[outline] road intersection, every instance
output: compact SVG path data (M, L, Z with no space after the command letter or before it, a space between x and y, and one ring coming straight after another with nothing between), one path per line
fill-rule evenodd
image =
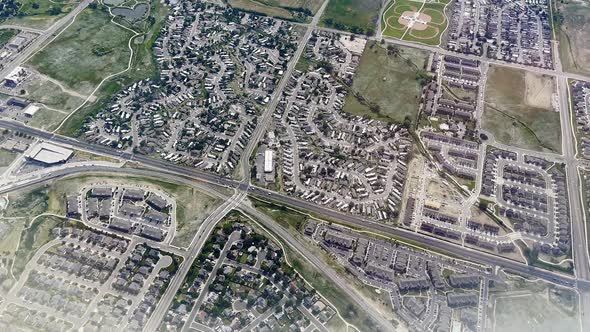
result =
M264 133L295 65L305 49L305 42L301 42L284 76L272 97L269 106L261 116L254 133L241 158L242 181L137 155L127 152L122 152L33 128L11 120L0 119L0 127L24 133L40 139L136 163L147 168L115 168L104 165L81 166L50 171L42 177L13 182L0 187L1 194L59 178L85 173L109 172L165 178L169 180L200 185L211 193L225 200L224 204L206 219L186 251L176 250L185 258L146 326L146 331L157 330L186 274L216 224L231 210L236 209L254 218L278 236L320 270L360 306L368 307L364 299L331 268L314 255L277 223L250 205L246 199L247 195L262 197L319 216L399 239L417 242L427 247L458 257L495 267L500 267L509 271L529 275L567 287L577 287L580 291L583 330L590 330L590 316L584 314L590 307L590 268L584 211L580 189L578 169L581 163L576 157L577 145L569 106L568 79L590 80L590 77L564 72L558 60L556 70L542 69L497 60L465 55L461 56L486 63L526 70L555 77L558 91L562 138L562 155L551 156L563 161L566 165L573 238L573 257L575 264L575 273L574 277L526 265L512 260L475 250L406 230L395 228L356 216L339 212L296 198L250 185L250 166L249 159L256 145ZM0 70L0 75L4 77L42 47L92 1L85 0L48 30L40 31L40 36L7 66ZM393 44L421 49L442 54L456 55L456 53L433 47L378 36L372 39L383 39ZM316 27L328 2L326 1L308 25L303 40L307 40ZM391 323L376 313L370 313L373 319L384 329L391 328ZM233 188L235 194L230 197L215 188L221 187Z

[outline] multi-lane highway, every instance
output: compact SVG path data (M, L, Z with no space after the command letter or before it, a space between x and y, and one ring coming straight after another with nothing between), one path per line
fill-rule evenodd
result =
M582 205L582 196L580 191L583 187L580 181L578 170L578 162L576 158L577 146L572 118L572 113L570 109L570 99L568 83L566 75L556 75L556 86L559 99L559 104L562 144L562 152L566 166L566 175L568 190L572 239L572 254L574 262L576 277L581 280L590 280L590 260L588 249L586 222L584 207ZM590 291L580 293L580 307L582 331L590 331L590 315L586 313L590 311ZM556 73L563 73L559 54L556 50Z
M241 191L247 190L249 195L258 195L285 205L320 216L324 216L350 225L393 237L420 243L430 248L459 257L491 266L498 266L516 272L531 275L549 281L572 287L577 284L585 289L590 289L590 281L583 279L577 280L573 277L529 266L520 262L511 260L476 250L465 248L453 243L430 237L404 229L392 227L356 216L340 212L293 197L281 194L264 189L245 185L239 181L205 172L139 156L134 156L128 153L119 153L111 149L93 145L27 127L21 124L0 120L0 127L12 129L34 135L56 143L67 144L73 147L118 158L122 157L129 160L133 160L154 169L121 168L115 170L119 173L138 174L176 180L184 178L237 189ZM0 194L50 180L54 178L67 176L84 172L104 172L114 170L98 166L92 167L67 168L48 174L42 178L36 178L13 184L0 188Z
M262 213L242 201L246 194L260 196L318 216L324 216L355 227L393 237L419 243L434 250L494 267L499 267L518 273L529 275L568 287L576 287L581 291L582 331L590 330L590 316L585 316L583 312L590 309L590 263L586 238L585 222L579 189L575 139L571 123L567 85L568 78L590 81L590 77L563 72L556 54L556 70L537 68L496 60L466 55L461 56L482 61L487 64L493 64L526 70L555 77L558 89L561 120L563 159L566 164L573 242L572 250L576 269L575 277L529 266L517 261L460 246L456 244L403 229L392 227L353 215L343 213L293 197L251 186L249 182L249 158L264 133L297 61L305 49L305 43L314 30L326 5L327 0L318 11L310 24L306 25L305 35L272 98L241 158L243 180L240 181L187 167L180 166L134 154L116 151L108 147L100 146L36 129L8 120L0 120L0 127L22 132L45 140L92 152L132 161L154 169L120 168L111 168L103 166L85 166L59 169L41 178L32 178L9 184L0 188L1 193L33 185L57 178L88 172L107 172L115 170L121 174L142 175L165 178L174 181L199 181L236 189L237 194L233 198L216 191L216 195L225 198L227 202L205 221L188 250L187 258L172 281L146 326L146 331L155 331L165 314L192 263L215 224L232 209L236 208L253 217L280 237L337 285L360 306L368 307L363 298L334 271L312 254L279 225ZM34 31L40 35L0 71L0 77L4 77L42 47L80 13L93 0L84 0L78 6L48 29L43 31ZM457 54L439 48L386 38L389 43L445 54ZM368 309L368 314L384 329L391 330L391 322ZM333 30L338 33L346 32Z
M231 197L221 192L216 190L214 186L208 185L206 189L208 193L227 202L216 210L202 225L189 248L188 252L181 255L186 258L181 265L178 272L174 277L146 326L145 331L154 331L158 328L158 324L165 315L176 293L195 258L214 227L231 209L235 208L252 217L282 239L292 248L298 252L329 279L362 308L369 307L364 299L330 267L311 253L306 247L291 237L289 233L273 220L248 204L242 201L246 193L242 191ZM17 182L0 187L0 194L36 185L60 178L88 173L92 174L115 173L122 176L127 175L160 178L164 178L171 181L193 185L197 184L194 178L148 169L124 168L101 166L82 165L78 167L62 168L38 178L27 178ZM385 330L392 330L391 323L375 312L368 312L369 316ZM199 188L204 188L201 184Z
M125 174L163 178L172 181L190 183L204 181L210 184L236 188L242 195L246 189L248 194L260 196L297 209L335 220L370 231L397 238L420 243L434 250L460 258L470 260L493 267L498 266L509 271L531 276L568 287L576 287L583 291L590 291L590 282L586 279L579 279L526 265L522 263L460 246L455 244L402 229L391 227L355 216L338 212L312 203L259 188L247 186L238 181L187 168L169 164L155 160L147 159L146 165L154 169L128 168L114 168L102 166L84 166L60 169L38 178L30 178L1 187L0 194L45 182L53 179L86 173L115 172L121 175ZM242 202L236 208L253 217L284 240L337 285L361 307L368 307L364 301L338 274L307 250L303 245L293 238L275 222L248 204ZM184 270L190 267L189 260L182 267L157 308L153 317L163 317L178 287L186 274ZM204 224L191 247L191 254L184 257L194 257L203 243L215 222ZM71 146L93 151L87 148L86 143L76 144L77 141L65 138L52 141L59 142L67 141ZM390 327L378 314L372 313L372 318L386 330ZM116 157L121 155L107 148L106 153L99 147L96 152ZM211 189L209 192L230 202L231 198L224 194ZM154 318L149 321L150 331L156 330L158 319ZM0 127L9 127L16 131L20 125L15 127L0 120ZM61 137L46 133L47 140ZM223 214L219 212L211 221L221 219ZM144 157L126 156L140 162ZM22 130L32 135L32 131ZM221 209L227 213L228 209Z

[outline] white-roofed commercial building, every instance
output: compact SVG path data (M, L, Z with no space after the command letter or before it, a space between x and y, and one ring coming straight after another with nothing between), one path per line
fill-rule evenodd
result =
M264 171L265 173L269 173L273 172L274 168L274 161L273 163L274 151L272 150L266 150L264 156Z
M23 113L25 117L31 118L38 112L40 108L38 106L30 104L25 109Z
M26 156L30 160L46 165L51 165L65 162L73 155L73 151L59 146L48 143L43 142L34 147Z

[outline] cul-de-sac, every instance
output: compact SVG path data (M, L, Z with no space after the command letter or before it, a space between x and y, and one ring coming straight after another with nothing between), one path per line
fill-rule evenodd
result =
M0 327L6 331L359 332L590 332L590 1L579 0L1 0L0 5Z

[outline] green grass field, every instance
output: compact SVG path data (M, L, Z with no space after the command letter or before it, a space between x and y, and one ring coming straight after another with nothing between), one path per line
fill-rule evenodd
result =
M584 189L581 192L583 207L586 219L585 220L586 228L590 227L590 199L589 201L590 196L589 194L590 186L587 185L587 179L590 175L590 172L582 170L579 173ZM586 241L590 241L590 236L589 232L586 232ZM589 253L590 255L590 248L587 248Z
M8 19L5 23L8 24L28 27L40 29L45 29L51 26L55 22L71 11L80 1L63 1L41 0L20 0L21 6L16 16Z
M381 120L400 123L404 121L407 116L414 122L419 108L421 87L416 75L423 69L428 58L428 53L417 49L395 46L397 54L389 54L384 45L380 45L371 40L365 49L359 66L355 75L352 90L348 95L343 110L349 113L372 117ZM375 107L371 108L370 105L377 105L378 113ZM359 97L363 97L364 103Z
M0 225L8 230L3 236L0 245L0 249L5 255L10 255L15 252L21 238L21 233L31 232L31 230L22 231L29 226L34 217L42 213L48 212L58 212L59 208L50 205L49 191L46 187L41 186L31 189L26 189L13 192L7 194L9 203L3 213L4 218L0 218ZM22 251L23 246L19 246L20 250ZM24 260L22 267L27 263ZM4 156L5 159L10 156Z
M39 110L34 117L25 122L30 126L46 130L54 130L66 116L83 103L87 96L80 94L65 87L59 85L48 79L42 75L38 75L35 80L26 83L23 87L25 94L20 96L34 102L42 104Z
M16 158L19 154L17 153L0 149L0 167L6 167L10 165Z
M309 21L312 15L316 13L321 6L323 2L322 0L229 0L228 2L232 7L244 10L260 13L269 16L302 22Z
M153 46L167 17L168 7L159 1L153 0L151 3L150 18L146 19L141 26L137 25L136 28L144 33L143 39L141 43L132 43L134 54L132 61L130 70L107 81L101 86L95 95L98 98L96 102L87 104L69 118L59 130L59 134L70 136L76 136L85 119L103 108L110 101L111 97L130 85L137 81L148 78L155 78L158 74L158 70L153 52Z
M441 37L447 26L448 22L445 13L445 9L450 0L440 0L435 2L425 3L408 0L395 0L389 3L381 19L382 29L383 35L398 39L431 45L439 45L441 41ZM431 21L429 22L424 30L409 29L403 24L399 22L404 12L418 12L430 16Z
M288 229L291 228L294 230L298 231L302 230L304 225L307 221L308 217L296 211L285 208L285 207L257 200L254 200L254 205L255 207L271 217L284 227Z
M15 276L21 271L37 249L50 240L50 231L54 226L53 219L59 218L44 217L40 217L35 220L35 223L31 224L32 220L37 216L45 212L56 213L65 213L65 207L54 200L51 196L51 190L45 186L37 186L39 187L12 192L7 194L9 202L4 212L4 217L9 218L1 222L10 228L10 232L2 240L1 249L8 253L16 251L15 264Z
M590 34L587 33L590 31L590 3L572 0L554 1L558 8L562 19L562 24L556 24L557 36L559 40L559 51L564 71L567 71L586 75L590 75Z
M348 31L361 34L374 35L376 28L376 24L378 20L382 2L379 0L330 0L321 19L321 25L328 27Z
M37 128L48 131L52 131L56 129L59 124L67 115L61 112L44 107L40 107L40 109L35 113L34 117L26 122L26 124L32 127Z
M493 66L489 68L485 100L485 109L482 120L482 128L492 133L497 141L501 143L539 151L548 151L561 152L561 143L560 118L558 112L553 111L550 100L554 89L552 80L549 78L506 67L497 67Z
M130 56L130 52L127 45L133 33L110 22L110 15L102 7L98 9L87 8L79 15L74 23L55 40L41 51L31 58L28 64L42 73L61 82L70 89L89 95L103 79L110 75L124 70L127 66Z
M3 29L1 30L0 31L0 47L2 47L8 43L11 39L17 35L19 31L14 29Z
M57 84L49 80L39 76L37 79L33 81L25 87L26 94L23 96L28 99L45 105L49 107L61 110L68 113L78 107L84 100L87 96L68 89L64 90Z
M38 215L46 212L57 213L65 213L65 207L63 203L60 207L58 202L53 202L52 200L50 190L45 186L39 186L34 188L26 190L22 190L8 193L9 203L4 213L4 217L15 218L22 218L25 220L31 219Z
M177 232L172 242L173 245L181 247L188 247L203 221L218 207L223 203L220 199L214 198L192 187L182 185L177 187L172 193L177 201Z

